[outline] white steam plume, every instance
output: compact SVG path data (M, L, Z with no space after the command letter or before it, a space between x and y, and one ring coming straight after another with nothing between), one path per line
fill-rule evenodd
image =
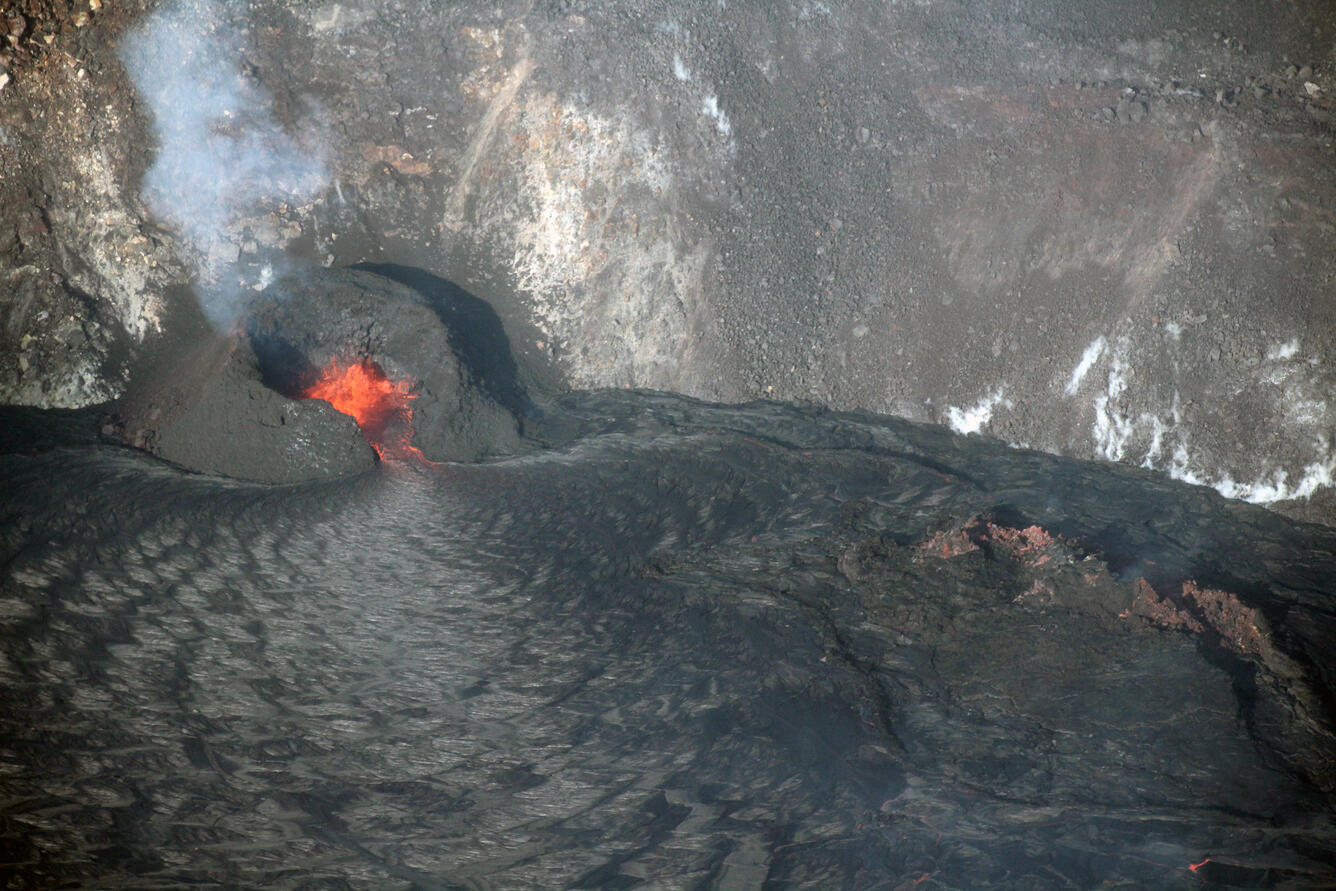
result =
M275 121L269 92L241 72L242 46L233 23L227 22L215 0L175 0L160 7L122 41L119 54L139 93L151 108L158 144L157 157L141 183L143 198L155 215L175 226L199 256L198 286L204 309L216 326L227 327L236 321L241 287L224 281L227 265L235 261L241 221L261 214L281 202L300 204L315 196L329 179L322 149L299 143Z

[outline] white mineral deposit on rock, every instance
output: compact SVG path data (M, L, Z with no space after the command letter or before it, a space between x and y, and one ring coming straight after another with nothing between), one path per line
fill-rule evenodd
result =
M948 407L946 414L947 420L952 429L959 433L966 434L978 433L989 423L995 410L1000 406L1009 408L1013 404L1006 398L1004 389L999 387L980 399L974 406L966 409Z

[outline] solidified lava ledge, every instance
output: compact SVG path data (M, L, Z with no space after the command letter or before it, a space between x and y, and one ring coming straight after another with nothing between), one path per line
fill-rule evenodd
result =
M0 201L0 687L0 884L7 888L100 887L775 889L1328 888L1336 886L1336 463L1332 425L1333 11L1321 3L997 3L511 3L24 2L0 16Z

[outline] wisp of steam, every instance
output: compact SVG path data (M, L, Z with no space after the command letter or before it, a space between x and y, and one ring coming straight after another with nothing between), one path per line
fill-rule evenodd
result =
M264 213L280 202L301 203L315 196L328 179L324 153L319 147L300 143L275 120L271 95L241 70L243 51L234 23L227 22L215 0L179 0L159 8L121 42L120 55L140 94L151 108L158 145L157 156L142 183L142 196L152 212L175 227L197 256L197 285L204 310L216 326L227 328L236 321L242 289L227 267L236 260L242 220Z

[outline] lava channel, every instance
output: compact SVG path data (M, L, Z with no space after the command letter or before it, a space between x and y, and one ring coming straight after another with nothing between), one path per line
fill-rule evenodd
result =
M418 395L411 391L412 382L408 380L394 381L388 378L378 364L368 359L345 364L335 357L322 369L318 380L303 392L303 397L325 400L338 411L354 418L363 435L381 458L423 457L421 451L410 444L413 433L411 401Z

